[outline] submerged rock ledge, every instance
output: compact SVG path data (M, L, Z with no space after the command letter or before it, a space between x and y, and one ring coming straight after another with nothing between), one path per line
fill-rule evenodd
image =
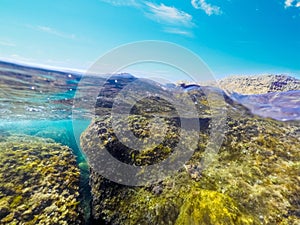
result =
M12 135L2 132L0 136L0 176L1 180L0 191L0 224L5 224L9 225L18 224L30 225L41 224L63 224L67 225L72 224L77 225L84 224L82 211L79 207L79 184L80 172L76 164L76 161L70 148L61 145L54 142L50 139L46 139L23 135Z
M295 121L285 123L252 115L246 108L225 96L227 116L227 128L224 134L225 139L216 157L212 161L208 168L203 169L201 164L209 138L210 126L198 131L199 141L192 157L175 173L158 182L140 187L131 187L118 184L105 178L91 167L90 183L92 190L92 214L95 224L99 223L119 225L124 224L171 224L182 225L199 224L208 225L215 224L219 225L240 224L300 224L299 204L300 200L300 151L299 122ZM179 124L169 117L169 129L162 144L152 149L143 149L138 152L132 152L130 148L122 145L122 141L117 138L111 126L112 119L109 115L99 114L91 123L87 130L81 135L81 144L88 157L99 157L101 151L107 150L119 160L132 165L136 164L146 166L156 163L169 157L180 135L176 130L181 129ZM146 100L143 107L139 105L140 110L135 110L128 118L128 122L134 134L139 138L148 137L147 122L156 112L147 113L143 109L147 108L156 109L161 112L168 107L164 102L158 100L160 108L156 106L151 108L151 104ZM210 107L199 90L193 90L190 94L196 100L200 115L194 115L200 120L205 120L209 123ZM191 136L187 141L185 147L188 148L195 138ZM119 125L124 121L114 121Z

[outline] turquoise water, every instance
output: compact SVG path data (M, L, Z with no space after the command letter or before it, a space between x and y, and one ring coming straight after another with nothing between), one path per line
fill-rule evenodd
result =
M74 120L76 121L68 120L26 120L6 121L2 120L0 123L0 130L9 132L13 134L25 134L27 135L53 139L54 141L70 147L73 151L77 158L76 158L78 163L85 162L85 158L81 151L79 143L80 134L84 131L90 122L90 120ZM76 129L73 129L73 123L76 127Z

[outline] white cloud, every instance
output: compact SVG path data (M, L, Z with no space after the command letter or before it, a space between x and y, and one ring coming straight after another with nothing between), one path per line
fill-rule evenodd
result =
M59 31L47 26L36 26L36 29L43 32L55 35L56 36L69 39L75 39L75 35L73 34L69 34Z
M186 30L179 28L171 27L167 27L166 29L165 27L163 31L167 33L176 34L185 36L189 37L193 37L193 33L187 30Z
M70 39L74 39L77 37L73 34L70 34L56 30L56 29L46 26L44 26L38 25L39 26L30 25L26 24L28 25L24 25L27 27L31 29L33 29L39 31L40 31L57 36L63 38Z
M195 25L192 21L192 16L189 14L174 7L167 6L162 3L159 5L153 3L147 2L146 1L147 8L148 6L147 13L148 17L153 20L163 24L181 26L187 27L191 27Z
M145 15L145 16L154 21L163 25L163 31L167 33L171 33L180 35L189 36L189 37L193 36L191 32L187 29L194 27L195 25L192 20L193 19L191 15L172 6L167 6L162 3L158 4L151 2L140 0L99 0L102 2L108 3L114 6L119 7L132 7L142 11Z
M285 4L284 2L285 6L285 8L291 7L294 1L295 0L285 0Z
M298 7L296 8L300 7L300 0L285 0L284 4L285 8L294 7Z
M9 41L4 40L0 40L0 45L2 46L13 47L17 46L15 44Z
M116 6L138 6L140 5L138 0L100 0L100 1L111 4L111 5Z
M222 14L222 12L220 8L220 7L212 5L206 2L206 0L191 0L191 4L192 4L194 8L198 9L202 9L207 15L218 15Z

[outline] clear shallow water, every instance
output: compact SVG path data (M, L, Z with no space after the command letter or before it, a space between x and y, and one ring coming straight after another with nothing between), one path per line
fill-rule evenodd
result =
M287 92L271 93L256 95L240 95L236 93L232 94L231 97L251 110L252 113L264 117L272 118L277 120L284 121L296 120L300 120L300 91L291 91Z
M40 70L7 64L0 66L0 134L7 132L13 135L17 135L22 134L34 137L51 138L56 142L71 148L74 154L81 173L80 186L80 198L84 211L86 221L88 221L90 210L90 188L88 184L88 179L89 173L85 157L81 151L79 143L80 134L84 131L90 122L90 120L85 118L81 118L77 120L72 120L72 99L74 96L79 79L79 75L44 70ZM72 129L74 125L77 129Z
M5 64L1 66L0 62L0 119L10 120L47 119L71 119L71 111L72 99L75 93L78 81L80 80L80 76L72 74L51 71L27 68L27 67L16 66L12 64Z

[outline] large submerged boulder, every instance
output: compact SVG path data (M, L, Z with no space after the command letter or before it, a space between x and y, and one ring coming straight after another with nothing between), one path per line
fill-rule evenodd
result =
M80 172L76 164L76 161L70 148L61 145L54 142L50 139L46 139L23 135L11 135L7 133L1 132L0 139L0 176L1 180L0 191L0 224L22 224L26 225L41 224L84 224L83 214L79 206L79 186Z
M90 182L92 190L92 214L94 221L109 224L172 224L180 225L197 224L209 225L216 224L300 224L299 196L300 190L300 147L299 122L286 123L254 116L244 107L224 95L225 104L223 109L227 114L225 123L227 128L223 132L224 139L217 154L212 155L209 166L204 167L203 159L209 157L206 150L211 136L212 109L201 88L195 88L188 93L193 100L197 108L197 115L186 114L186 118L178 118L168 103L162 99L149 97L132 105L132 109L126 120L114 121L117 117L107 114L99 113L81 137L82 148L91 162ZM135 166L148 166L165 160L171 155L178 144L179 139L187 134L191 134L179 150L183 152L195 144L194 152L188 161L182 162L181 168L163 179L136 187L123 185L105 178L94 162L105 163L101 157L103 151L107 151L120 162ZM163 141L159 145L138 151L133 150L124 144L124 140L118 138L114 129L122 130L124 123L128 124L134 136L142 140L150 135L148 126L154 118L162 118L167 121L168 127L155 127L151 129L165 129ZM200 126L199 130L191 132L182 128L181 121L195 119L199 120ZM160 134L153 132L154 139L160 138ZM97 112L107 112L108 107L104 110L98 107ZM220 90L214 89L209 89L213 92ZM101 95L97 98L101 102ZM176 94L180 99L180 94Z

